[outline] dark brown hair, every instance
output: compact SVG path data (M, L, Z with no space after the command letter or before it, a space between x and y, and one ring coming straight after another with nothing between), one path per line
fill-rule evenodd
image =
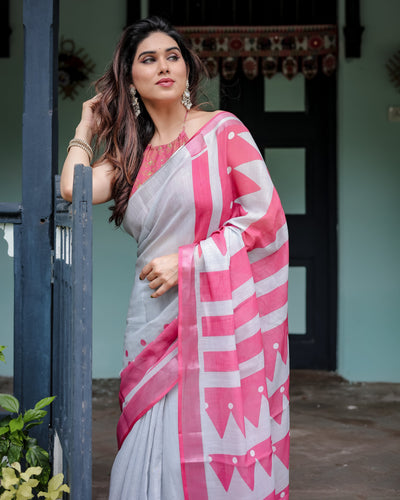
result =
M103 151L97 162L107 160L111 162L115 168L112 190L112 196L114 203L109 221L114 221L117 227L121 225L127 207L132 186L137 176L142 160L144 150L154 134L154 125L139 96L139 100L141 112L139 116L135 117L131 103L130 91L132 64L139 44L151 34L155 32L162 32L174 39L180 50L187 67L189 76L189 88L192 102L196 105L196 95L201 77L205 74L205 69L200 60L188 47L180 35L167 21L155 16L141 20L126 28L122 34L115 51L112 62L106 72L95 84L96 92L102 94L94 110L99 118L99 122L95 145L95 151Z

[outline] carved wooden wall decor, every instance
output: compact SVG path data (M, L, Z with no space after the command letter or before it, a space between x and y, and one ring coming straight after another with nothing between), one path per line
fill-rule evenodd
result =
M59 67L59 91L65 100L67 98L73 99L78 93L78 86L82 87L86 84L90 74L94 71L95 65L84 51L82 48L77 49L73 40L61 38L58 57Z
M386 65L386 67L388 71L389 77L391 81L395 87L400 93L400 50L399 50L389 59Z

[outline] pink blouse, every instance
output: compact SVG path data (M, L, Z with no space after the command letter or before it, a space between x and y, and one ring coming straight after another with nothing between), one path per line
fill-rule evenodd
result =
M167 144L153 147L153 146L149 144L144 151L143 160L138 174L132 188L131 195L132 196L142 184L161 168L166 161L183 145L188 141L188 138L184 128L177 138L171 142Z

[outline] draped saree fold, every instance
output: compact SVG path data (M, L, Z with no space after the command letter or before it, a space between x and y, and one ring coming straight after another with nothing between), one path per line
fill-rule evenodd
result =
M277 194L261 156L249 132L234 115L222 111L214 117L132 195L123 225L138 241L136 277L129 308L125 338L125 360L121 378L120 402L122 411L117 430L120 447L139 420L178 384L178 425L180 470L184 499L269 499L288 498L289 428L287 293L288 263L288 238L286 220ZM146 283L137 279L144 264L153 258L179 251L179 285L160 298L152 299Z

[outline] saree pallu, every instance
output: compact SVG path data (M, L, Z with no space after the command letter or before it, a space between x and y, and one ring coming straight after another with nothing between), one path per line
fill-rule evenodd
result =
M165 163L162 168L141 186L130 199L123 226L138 242L138 254L135 283L130 302L125 337L125 359L121 379L120 401L122 412L117 431L120 447L137 421L178 384L178 434L183 490L185 499L288 499L289 437L289 385L287 308L288 238L285 216L264 162L249 132L233 114L222 112L216 115ZM143 265L156 257L179 252L179 285L158 299L151 299L147 282L137 279Z

